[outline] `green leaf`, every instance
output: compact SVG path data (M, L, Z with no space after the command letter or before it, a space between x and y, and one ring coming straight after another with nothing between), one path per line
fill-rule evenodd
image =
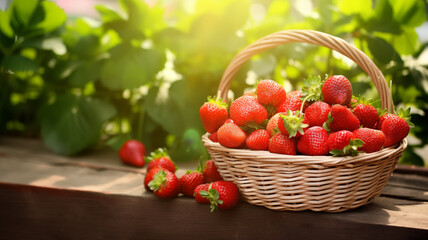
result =
M45 105L39 110L38 114L41 124L41 131L43 140L46 145L56 153L70 155L75 154L88 147L99 139L100 133L103 125L107 120L115 115L116 111L114 107L108 103L94 98L66 94L64 95L59 95L54 103Z
M348 1L350 0L340 0L338 4L341 13L348 15L357 14L361 15L362 16L367 16L372 10L372 0Z
M383 64L386 64L393 60L399 58L398 54L397 53L390 43L389 43L383 39L378 37L371 36L366 39L368 44L368 47L374 58L378 61Z
M108 6L100 5L96 5L95 8L100 15L102 22L105 23L120 20L124 20L124 16L123 18L118 12L114 11L114 9Z
M68 81L72 86L79 87L84 87L87 83L96 81L97 80L100 74L100 64L96 61L87 61L83 62L76 68L74 70L70 75L68 79Z
M164 67L165 59L165 54L162 53L154 49L148 49L136 48L125 44L121 44L111 50L111 56L103 65L101 71L101 81L103 85L113 90L122 90L130 88L137 88L155 79L155 75Z
M4 68L13 72L19 72L32 71L36 72L37 71L39 67L37 63L30 59L22 56L14 54L15 55L10 55L5 57L3 60L2 64Z
M10 38L14 36L14 33L12 28L10 24L10 21L9 12L4 11L0 10L0 32L2 32L5 36L10 37Z
M426 12L425 5L424 1L418 0L388 0L393 8L394 19L402 25L405 25L409 27L418 27L426 21Z
M40 37L42 38L30 39L29 39L25 41L21 44L21 47L29 47L44 50L50 50L54 52L55 54L59 55L63 55L65 54L67 50L61 38L57 37L48 38L44 37Z
M375 5L375 9L371 18L362 24L369 32L376 31L397 34L401 34L401 29L400 24L394 19L392 6L388 0L378 0Z
M44 12L44 16L43 21L37 23L35 26L31 27L38 30L42 30L44 33L48 33L53 31L62 26L65 22L67 17L63 10L53 2L49 1L43 1L40 3L43 8Z
M405 28L401 34L397 36L395 34L392 38L392 44L399 54L404 55L411 55L415 53L420 49L421 45L418 35L414 28Z
M20 26L21 27L25 27L29 26L39 4L39 0L17 0L13 1L10 7L12 22L15 26L16 27Z

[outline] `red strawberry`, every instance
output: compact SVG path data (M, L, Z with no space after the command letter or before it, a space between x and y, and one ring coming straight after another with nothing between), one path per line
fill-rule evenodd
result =
M216 131L220 127L220 125L221 127L228 117L227 104L221 101L221 98L220 100L216 100L212 98L208 98L208 102L206 102L201 106L200 111L200 116L204 127L207 132L212 133Z
M377 130L368 128L359 128L353 132L355 138L361 139L364 143L358 150L361 151L365 151L363 152L370 153L375 152L381 150L385 142L385 136L382 131Z
M253 132L247 137L246 142L247 147L254 150L268 150L269 145L270 135L268 131L264 129L259 129Z
M384 119L381 125L381 130L385 136L385 141L384 146L389 147L394 145L398 143L408 135L411 126L415 126L410 122L410 107L406 110L400 109L398 113L398 116L393 114L387 114Z
M352 98L352 87L350 81L345 77L341 75L333 75L325 81L322 87L322 92L324 101L327 103L331 105L336 104L345 105L349 104Z
M256 89L257 97L258 102L264 106L267 110L270 116L274 115L276 112L277 107L283 102L286 100L286 92L282 86L276 82L272 80L267 80L267 79L259 82Z
M218 142L223 146L230 148L236 148L240 146L244 143L246 139L246 135L244 131L237 125L234 123L226 123L222 126L221 126L217 132L218 138Z
M144 186L146 190L150 192L152 191L149 186L149 184L153 179L155 174L159 172L162 168L156 166L152 168L151 167L150 171L147 171L144 179Z
M374 128L379 119L379 116L377 110L373 106L368 103L358 103L353 109L355 116L359 119L360 123L363 127L370 128Z
M278 120L278 128L282 134L287 135L290 137L299 137L304 134L304 130L308 127L307 121L305 120L304 116L300 114L299 110L292 112L290 109L287 115L280 114L280 118Z
M272 137L273 136L279 132L278 126L278 122L280 117L280 114L286 115L285 111L280 113L277 113L269 119L268 123L266 127L266 129Z
M150 161L147 167L147 171L151 171L149 170L156 166L163 168L170 171L174 173L176 171L176 167L174 163L171 159L166 149L164 148L159 148L150 154L150 155L147 159Z
M389 118L395 118L396 115L394 114L387 114L385 113L380 116L376 125L376 129L381 130L382 125L385 120Z
M297 150L295 138L290 138L286 135L279 133L278 133L271 138L269 142L269 152L290 155L296 155L296 150Z
M212 183L204 183L206 184L201 184L197 186L194 190L193 197L194 195L195 200L199 203L210 203L210 201L206 198L200 195L200 192L203 191L208 191L211 184Z
M305 113L305 117L310 127L311 126L323 126L324 122L328 121L328 114L330 113L331 107L330 105L324 102L318 101L309 106L306 110Z
M352 111L345 106L339 105L340 104L336 104L332 106L329 116L329 120L326 122L326 126L327 130L328 128L333 132L339 131L342 130L354 131L356 129L360 127L360 123L358 119L352 112Z
M223 180L223 179L219 173L215 164L213 160L208 160L205 164L203 171L204 182L207 183Z
M237 205L240 197L239 190L236 185L232 182L224 181L219 181L212 183L207 191L202 190L199 193L201 196L206 198L210 201L211 205L211 212L215 211L218 208L225 210L230 209Z
M277 108L277 112L288 112L288 110L295 111L300 110L302 104L301 97L302 91L298 90L297 91L293 91L288 94L284 102L281 103ZM310 105L308 104L310 103L306 102L303 109L304 110Z
M177 196L179 194L180 190L180 185L179 180L174 173L169 171L165 169L161 169L153 176L153 180L149 182L149 184L148 185L155 195L162 198L173 198Z
M343 130L329 134L328 141L329 152L334 156L345 156L350 155L354 156L358 155L358 148L362 146L363 146L364 142L359 139L354 139L354 134L351 132L346 130Z
M318 126L314 126L306 130L304 135L299 139L297 143L297 147L298 151L304 154L309 155L324 155L328 154L329 150L328 145L328 136L329 138L327 131L323 128Z
M267 119L268 115L267 110L258 102L256 98L252 96L245 95L240 97L233 102L230 107L230 116L234 123L238 125L243 127L250 124L254 124L259 125Z
M145 161L144 157L145 153L145 146L140 141L136 140L127 140L121 147L119 153L120 158L122 161L124 163L138 167L142 167L145 165Z
M188 196L193 197L194 191L196 187L204 183L204 178L202 173L201 172L193 171L187 171L184 175L179 178L180 185L181 187L181 191L184 195Z
M213 133L212 132L209 136L209 139L214 142L218 142L218 135L217 131Z

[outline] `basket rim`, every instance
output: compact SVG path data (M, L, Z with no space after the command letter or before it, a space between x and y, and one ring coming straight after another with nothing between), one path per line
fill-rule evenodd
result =
M273 153L265 150L238 149L225 147L216 142L211 141L209 138L209 133L205 133L202 137L205 147L209 150L227 152L235 158L240 160L251 159L251 161L256 161L262 163L274 163L293 164L306 165L311 164L318 165L333 166L358 163L359 162L372 162L376 161L380 158L383 158L395 155L400 152L402 153L407 147L408 143L406 137L398 144L390 147L384 148L376 152L370 153L361 153L356 156L350 156L336 157L324 155L320 156L296 155L289 155Z

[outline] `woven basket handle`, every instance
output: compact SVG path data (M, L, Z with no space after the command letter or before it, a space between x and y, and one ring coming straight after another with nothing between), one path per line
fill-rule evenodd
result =
M311 30L284 30L266 36L258 40L245 48L234 57L226 69L219 84L217 96L226 100L231 81L242 65L254 55L267 49L284 44L298 42L308 43L326 47L336 51L342 54L357 63L370 77L378 92L383 109L387 109L388 113L393 113L394 106L388 86L382 73L369 57L360 50L340 38L322 32Z

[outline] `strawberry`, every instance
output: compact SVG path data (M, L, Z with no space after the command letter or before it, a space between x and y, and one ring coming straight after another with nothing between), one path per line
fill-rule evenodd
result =
M324 101L329 104L332 105L336 104L345 105L349 104L352 98L352 87L350 81L345 77L341 75L334 75L330 77L329 77L324 83L322 87L322 93Z
M375 152L381 150L385 142L385 136L382 131L377 130L368 128L359 128L353 132L354 138L362 139L361 140L365 143L357 150L362 151L369 153Z
M155 174L159 172L162 168L156 166L147 171L144 180L144 186L146 190L150 192L152 191L149 186L149 184L153 179Z
M307 121L305 119L303 115L301 115L299 110L292 112L290 109L287 114L287 115L280 114L280 118L278 120L278 128L282 134L287 135L290 137L299 137L304 134L304 130L308 127Z
M410 121L410 107L406 110L400 109L398 113L398 116L393 114L387 114L384 119L381 125L381 130L385 136L385 141L384 146L389 147L394 145L398 143L408 135L411 126L415 126Z
M329 150L328 145L328 136L329 138L327 131L323 128L318 126L314 126L306 130L304 135L299 139L297 143L297 147L298 151L304 154L309 155L324 155L328 154Z
M342 131L335 132L330 134L328 138L328 144L329 152L334 156L345 156L349 155L354 156L358 155L359 151L358 150L359 147L363 146L364 142L360 139L354 138L354 134L352 132L345 130L340 130Z
M150 155L147 159L150 161L147 167L147 173L151 169L156 166L163 168L170 171L174 173L176 171L176 167L174 163L171 159L166 149L164 148L159 148L150 154Z
M201 172L193 171L187 171L186 174L182 175L179 179L180 184L181 188L181 192L185 195L191 197L193 197L194 191L196 187L204 183L204 178L202 173Z
M208 138L212 141L214 142L218 142L218 135L217 131L215 132L210 134Z
M301 97L302 91L298 90L297 91L293 91L288 94L284 102L281 103L277 108L277 112L288 112L288 110L295 111L300 110L302 104ZM304 111L309 105L309 103L306 102L303 109Z
M342 130L354 131L356 129L360 127L360 122L356 116L352 113L352 111L345 106L337 104L333 105L329 114L328 119L324 125L327 130L330 130L334 132Z
M224 181L219 181L212 183L209 187L208 191L201 190L199 193L201 196L206 198L210 201L211 205L211 212L215 211L218 208L224 210L230 209L237 205L240 197L239 190L236 185L232 182Z
M153 180L150 181L148 185L155 195L162 198L173 198L177 196L179 194L180 190L180 184L179 180L174 173L165 169L161 169L153 176Z
M363 127L370 128L374 128L379 119L379 115L378 112L374 106L370 104L370 101L363 99L365 98L360 98L356 103L352 103L354 115L359 119L360 123Z
M223 180L223 179L219 173L215 164L213 160L208 160L205 164L204 168L203 169L203 174L204 182L207 183Z
M267 110L259 103L255 97L246 95L243 95L235 100L230 107L230 117L233 121L237 125L242 127L253 124L258 125L262 124L266 120L268 116Z
M246 142L247 147L254 150L268 150L269 145L270 135L268 131L264 129L259 129L253 132L247 137Z
M222 99L216 100L212 98L208 98L208 102L205 102L201 107L199 113L200 111L200 117L202 121L204 127L207 132L212 133L218 130L219 127L221 127L228 117L227 104L223 102L222 103Z
M274 115L276 112L277 107L283 102L286 100L286 92L282 86L276 82L275 81L266 79L261 81L257 84L256 90L257 96L257 101L264 106L267 110L270 116Z
M142 167L145 165L145 161L144 156L146 152L144 144L137 140L127 140L121 147L119 151L119 156L123 163L131 165L138 167Z
M269 152L290 155L296 155L296 149L297 151L296 145L296 141L294 138L290 138L286 135L279 133L278 133L271 138L269 142L269 149L268 147Z
M273 136L279 132L278 126L278 122L280 117L280 114L286 115L285 111L280 113L277 113L269 119L268 123L267 124L266 129L272 137Z
M308 122L309 126L323 126L324 122L328 121L328 114L330 113L331 107L330 105L324 102L318 101L312 104L306 109L305 114L306 121Z
M208 191L211 184L212 183L204 183L206 184L201 184L197 186L194 190L193 197L194 195L195 200L199 203L210 203L210 201L206 198L200 195L200 192L203 191Z
M245 133L239 126L234 123L226 123L221 126L217 132L218 138L218 142L223 146L230 148L236 148L240 146L244 143L246 139L246 135Z

